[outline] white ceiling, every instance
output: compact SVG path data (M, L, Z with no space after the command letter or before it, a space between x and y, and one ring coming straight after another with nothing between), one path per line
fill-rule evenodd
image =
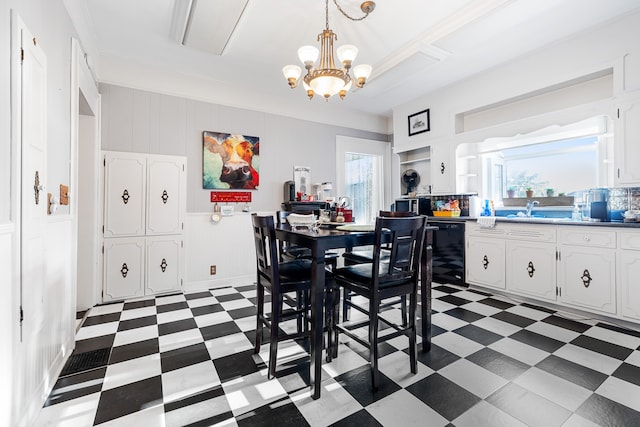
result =
M368 126L368 120L390 117L393 108L454 82L623 15L640 9L640 0L378 0L375 10L364 20L356 22L346 19L329 0L329 24L338 37L337 46L348 43L360 48L355 63L369 63L374 67L371 79L363 89L353 90L342 102L337 96L326 102L321 99L308 100L301 87L291 91L280 71L285 64L298 63L297 50L303 44L317 45L316 38L325 25L324 0L249 0L222 54L217 55L180 44L175 38L172 23L177 9L190 0L64 0L99 81L204 100L220 104L339 124L341 118L362 118L356 127L380 131L380 127ZM338 0L339 4L355 17L360 15L359 0ZM212 25L226 21L227 17L211 17ZM237 2L241 0L215 0L225 2Z

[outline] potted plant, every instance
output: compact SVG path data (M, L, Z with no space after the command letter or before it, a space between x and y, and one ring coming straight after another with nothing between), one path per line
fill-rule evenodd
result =
M507 190L507 195L509 198L513 198L515 194L515 188L513 187L509 187Z
M554 196L554 192L553 188L548 188L547 187L546 192L547 197L552 197Z
M525 191L526 197L528 198L532 198L533 196L533 191L531 187L527 187Z

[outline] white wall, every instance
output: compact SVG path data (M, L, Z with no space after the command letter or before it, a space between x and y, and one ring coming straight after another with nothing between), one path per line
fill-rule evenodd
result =
M545 47L539 51L447 87L395 108L393 113L394 148L396 152L439 143L451 145L454 150L456 144L469 141L477 142L488 136L503 136L490 134L500 132L499 126L495 126L488 132L469 132L469 135L456 134L456 115L531 93L607 69L613 68L614 95L627 91L640 89L640 29L640 12L596 29ZM407 116L430 107L431 119L431 131L411 137L407 136ZM531 131L536 127L554 120L562 120L561 114L549 114L539 120L524 120L501 130L512 134ZM564 116L576 120L588 118L588 114L608 114L610 105L600 103L591 108L570 112Z
M246 110L101 83L102 105L102 150L187 156L187 219L185 225L185 291L255 281L254 246L248 213L241 212L243 204L235 205L236 214L217 223L209 221L213 206L210 200L210 190L202 189L202 131L210 131L242 134L260 137L260 184L258 190L252 192L251 211L275 212L281 208L284 181L293 179L293 165L310 166L312 182L335 181L336 173L335 157L336 135L343 135L387 142L389 137L385 135L305 121L256 111ZM209 273L210 265L217 265L217 274L213 277Z

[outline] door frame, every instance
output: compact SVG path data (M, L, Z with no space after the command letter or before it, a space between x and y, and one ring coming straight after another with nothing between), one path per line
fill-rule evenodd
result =
M344 171L345 158L344 154L350 152L382 156L382 169L383 177L382 181L383 189L383 196L381 210L387 210L392 202L391 183L391 143L384 141L374 140L337 135L336 136L336 196L345 192L345 169Z
M72 229L75 234L72 239L72 255L71 268L73 281L71 295L72 300L70 306L78 308L78 248L82 247L82 253L88 252L91 287L83 298L89 301L91 306L101 302L100 293L102 280L101 273L100 238L99 229L101 224L100 197L100 154L101 98L93 75L87 63L87 57L78 39L72 38L71 60L70 121L71 151L70 156L72 160L70 166L71 188L70 212L73 222ZM89 221L92 226L90 233L78 233L80 219L78 213L80 200L88 204L90 211L90 217ZM85 139L81 130L81 116L93 117L92 135ZM78 183L80 179L90 183L91 189L80 194ZM80 169L79 162L88 162L95 167ZM75 330L75 314L70 321ZM87 103L80 103L81 95Z

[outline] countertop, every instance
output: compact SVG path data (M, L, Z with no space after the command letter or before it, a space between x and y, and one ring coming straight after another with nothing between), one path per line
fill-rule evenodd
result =
M604 227L627 228L636 228L640 229L640 222L603 222L575 221L570 219L560 218L533 218L521 217L511 218L496 216L496 223L511 223L534 224L564 225L573 226ZM467 221L474 222L478 219L474 217L440 217L428 216L428 222L456 222Z

